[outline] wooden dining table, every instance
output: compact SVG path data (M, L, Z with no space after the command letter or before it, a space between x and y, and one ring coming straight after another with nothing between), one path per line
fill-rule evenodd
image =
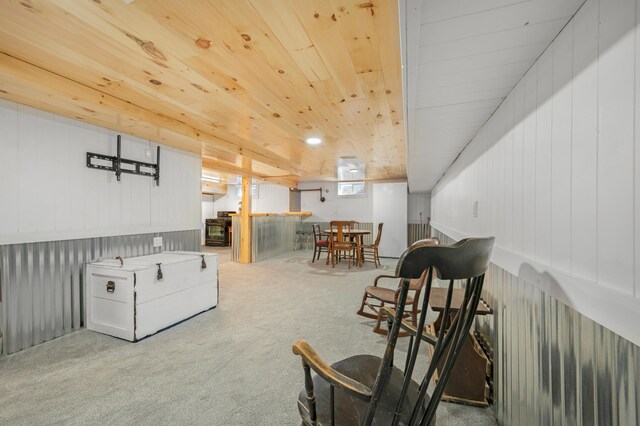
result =
M363 262L360 249L363 244L363 239L365 235L371 234L371 231L364 229L351 229L348 231L344 230L345 233L349 233L352 240L355 239L357 246L357 252L358 266L362 266ZM323 235L329 236L331 233L331 229L326 229L322 231ZM327 262L328 263L329 254L328 253Z

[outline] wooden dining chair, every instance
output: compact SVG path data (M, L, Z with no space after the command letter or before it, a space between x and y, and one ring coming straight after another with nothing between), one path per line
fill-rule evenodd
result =
M318 260L319 260L323 248L328 254L329 243L328 245L329 240L322 235L319 224L314 224L312 225L314 240L314 251L312 260L312 264L316 259L316 255Z
M373 261L376 268L380 265L380 261L378 252L378 248L380 241L383 227L383 223L379 223L377 235L375 240L373 244L363 244L361 247L361 258L363 262L368 261Z
M378 284L381 279L397 279L397 277L388 275L380 275L374 280L374 284L365 288L360 308L357 312L358 315L376 320L373 332L386 335L388 330L380 325L384 319L381 309L386 306L396 309L399 297L402 287L402 280L399 280L397 288L393 289L379 286ZM405 304L404 318L411 318L412 325L417 325L418 317L420 310L418 305L422 289L426 279L426 272L419 279L412 279L409 286L409 292ZM435 245L439 244L439 240L435 238L420 240L416 242L422 245L426 245L430 244ZM406 336L406 334L401 332L401 335Z
M348 267L350 270L352 259L356 259L354 253L357 246L352 240L351 235L351 230L350 221L331 221L330 224L329 247L329 255L327 258L327 265L330 257L331 259L332 268L334 268L336 263L340 258L340 256L344 253L348 260Z
M435 413L447 382L474 318L495 238L467 238L452 245L435 245L416 242L403 253L396 266L395 276L403 281L395 310L385 307L381 310L387 318L390 329L383 358L367 354L352 356L330 365L325 362L305 340L298 340L292 346L293 353L301 357L306 384L298 397L298 408L303 424L308 425L414 425L435 425ZM425 332L425 323L429 296L435 277L447 281L447 296L444 315L453 317L450 327L436 337ZM403 319L411 280L421 277L426 272L425 293L417 326ZM433 354L428 368L417 382L412 379L420 346L423 342L433 347ZM411 335L403 369L394 366L394 354L400 328ZM454 282L462 280L465 290L463 302L454 315L451 306ZM441 366L431 397L427 393L433 379L436 366Z
M350 240L354 243L353 250L354 250L353 257L356 258L355 261L360 267L362 264L362 260L360 256L361 254L361 250L363 235L352 235ZM360 230L361 226L360 222L353 220L349 220L349 226L351 230Z

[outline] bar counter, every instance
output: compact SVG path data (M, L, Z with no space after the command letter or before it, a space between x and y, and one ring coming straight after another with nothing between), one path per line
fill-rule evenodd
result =
M296 232L299 230L302 220L311 215L311 212L285 212L281 213L250 213L252 234L251 243L251 262L256 262L288 252L293 251L295 242ZM232 240L232 257L233 261L240 261L240 245L242 231L240 214L231 214L233 235Z

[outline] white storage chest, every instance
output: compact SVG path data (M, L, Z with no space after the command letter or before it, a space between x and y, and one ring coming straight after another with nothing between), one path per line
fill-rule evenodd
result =
M165 252L157 254L123 259L108 260L87 264L86 269L86 298L87 328L96 331L131 341L136 341L199 313L217 306L218 302L218 289L217 254L190 252Z

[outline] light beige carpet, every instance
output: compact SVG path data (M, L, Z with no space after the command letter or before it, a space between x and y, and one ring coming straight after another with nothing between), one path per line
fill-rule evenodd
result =
M386 339L371 332L373 322L356 315L363 289L379 273L392 273L396 260L384 259L382 268L375 270L372 264L348 270L343 262L334 269L322 262L310 263L311 251L300 251L251 265L241 265L230 261L229 249L212 249L220 254L220 305L214 309L137 343L131 343L86 330L81 331L0 359L0 424L15 425L60 424L135 424L296 425L300 423L296 406L297 394L303 386L303 374L299 358L291 354L291 344L298 338L306 338L329 363L360 352L382 356ZM495 421L490 410L445 403L441 403L438 412L438 425L494 425ZM407 340L402 340L398 349L405 351ZM421 365L426 368L427 360L424 354Z

